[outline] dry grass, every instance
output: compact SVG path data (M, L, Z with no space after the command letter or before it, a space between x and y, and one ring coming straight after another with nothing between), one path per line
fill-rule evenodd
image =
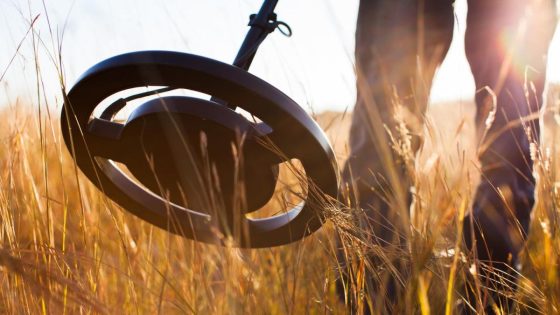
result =
M46 115L39 117L29 112L6 110L1 115L12 124L3 126L1 148L0 213L2 220L1 243L1 308L8 313L90 313L245 313L249 311L260 313L290 313L343 311L343 305L338 302L334 287L335 273L334 268L332 228L327 226L320 233L302 242L283 247L258 250L243 250L200 244L171 235L126 213L108 200L77 171L61 139L57 120L50 121Z
M349 289L359 293L360 278L368 267L374 270L380 266L370 265L363 258L364 252L377 249L344 232L355 228L345 217L350 209L342 209L318 232L301 242L281 247L257 250L243 250L200 244L168 234L128 214L103 196L76 169L61 140L55 113L45 111L27 111L30 107L17 105L2 112L2 119L11 123L2 125L0 148L0 215L1 219L0 282L0 306L3 313L176 313L259 314L344 313L348 311L336 293L335 281L338 277L336 253L336 228L361 267L357 269L355 287ZM407 312L440 314L453 309L461 294L458 285L468 267L458 255L448 254L462 250L456 238L458 214L467 211L470 195L478 177L473 150L472 106L468 104L447 104L433 107L427 120L427 142L417 161L418 199L413 219L414 245L403 254L413 270L401 309ZM525 258L521 289L516 293L520 311L532 310L547 314L556 313L559 307L560 287L557 279L559 250L557 201L556 167L553 150L546 154L538 163L541 170L539 200ZM331 137L342 163L344 157L348 118L334 113L327 113L317 118ZM448 114L451 105L458 114L452 119ZM383 255L390 255L391 249L386 249Z

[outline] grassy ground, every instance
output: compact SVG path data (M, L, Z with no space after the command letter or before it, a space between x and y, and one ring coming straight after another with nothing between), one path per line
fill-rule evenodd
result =
M0 305L0 312L19 314L127 313L268 314L324 314L349 312L336 293L335 281L339 276L336 254L336 233L359 228L346 219L344 210L337 214L319 231L301 242L281 247L256 250L243 250L200 244L171 235L132 216L105 198L75 167L62 141L55 112L32 110L19 104L13 104L0 114L4 123L0 128ZM455 305L461 298L460 282L470 267L468 257L460 254L460 241L457 237L458 217L468 209L471 194L478 180L472 122L473 108L470 103L433 105L427 120L426 143L416 162L418 196L411 223L413 246L397 254L405 256L412 275L407 281L406 291L399 307L403 313L441 314L455 311ZM520 289L514 294L519 306L509 311L551 314L560 312L560 282L557 278L560 243L558 236L558 188L556 180L555 148L549 148L536 158L540 176L539 198L526 251ZM325 113L316 118L329 134L341 163L345 158L349 116L338 113ZM356 259L355 282L347 289L357 295L363 294L363 273L379 270L379 265L369 265L362 257L374 245L361 243L359 239L346 237L346 247ZM549 125L548 142L553 143L556 115L552 112L544 118ZM559 98L551 98L551 104L558 102ZM366 307L367 301L357 307Z

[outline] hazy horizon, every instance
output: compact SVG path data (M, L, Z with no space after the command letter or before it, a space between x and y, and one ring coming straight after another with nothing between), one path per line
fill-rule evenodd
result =
M38 1L30 4L22 0L7 0L0 3L0 36L5 44L0 49L0 74L6 72L1 83L0 104L13 104L18 97L25 104L37 99L32 33L26 35L30 21L38 15L35 26L35 43L44 89L42 97L59 108L61 102L54 98L61 90L49 53L56 52L57 43L62 35L62 57L67 88L71 87L77 78L91 66L114 55L137 50L176 50L202 55L228 63L232 61L247 30L248 15L258 10L262 0L250 0L195 2L191 0L172 0L160 2L146 0L98 1L94 2L66 0L57 1L55 5ZM276 31L263 44L252 67L251 72L278 87L306 109L343 111L352 108L355 101L353 54L355 23L358 1L313 0L302 2L294 0L282 0L276 10L280 20L287 22L295 32L293 38L286 38ZM463 36L465 28L466 1L460 0L456 3L457 16L454 41L446 59L435 79L431 97L433 102L471 101L474 94L474 85L464 54ZM549 68L558 70L549 72L550 81L560 81L560 45L557 34L551 48ZM6 69L21 42L21 47L12 64Z

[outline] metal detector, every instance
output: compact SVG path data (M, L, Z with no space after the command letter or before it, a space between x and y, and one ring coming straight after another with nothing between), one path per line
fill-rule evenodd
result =
M143 51L124 54L107 59L90 68L67 93L61 115L62 133L67 147L82 172L105 194L129 212L163 229L197 241L222 244L232 241L234 246L255 248L281 245L296 241L316 231L324 221L327 198L336 199L338 188L338 168L333 151L324 133L309 115L289 97L273 86L247 72L259 46L270 33L277 29L290 36L292 31L287 24L278 21L274 10L279 0L265 0L258 14L250 15L250 28L232 65L187 53L164 51ZM306 187L305 201L296 205L287 205L271 217L251 218L251 213L265 206L275 194L279 165L299 159L304 171L300 176ZM121 91L147 87L147 91L111 100L109 105L100 105ZM144 103L132 110L124 120L118 118L130 102L144 99ZM180 95L181 90L195 91L210 96L205 98Z

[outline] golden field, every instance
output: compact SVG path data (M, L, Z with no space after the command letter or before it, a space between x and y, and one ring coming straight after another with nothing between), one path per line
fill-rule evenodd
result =
M336 293L337 265L337 233L349 229L346 213L356 210L341 207L319 231L302 241L286 246L255 250L244 250L201 244L172 235L134 217L103 196L78 170L69 155L61 137L57 111L44 106L14 103L3 109L0 148L0 312L14 314L156 314L343 314L349 311ZM469 259L458 253L461 249L457 233L460 214L466 211L479 178L473 127L474 105L466 103L432 105L426 118L425 143L415 164L416 178L415 191L417 195L410 227L414 234L413 244L404 254L412 271L400 309L404 313L441 314L455 311L455 305L461 298L460 286L464 273L469 271ZM558 278L560 252L557 172L559 168L554 139L559 121L560 89L551 89L548 109L543 120L546 124L545 146L536 157L536 171L539 175L538 203L535 210L531 232L524 255L520 287L514 294L518 303L510 312L552 314L560 312L560 282ZM315 117L329 136L342 166L347 152L346 143L351 114L328 112ZM348 238L347 248L354 249L359 261L362 251L370 245ZM377 268L364 262L356 277L367 268ZM360 291L359 280L353 290Z

